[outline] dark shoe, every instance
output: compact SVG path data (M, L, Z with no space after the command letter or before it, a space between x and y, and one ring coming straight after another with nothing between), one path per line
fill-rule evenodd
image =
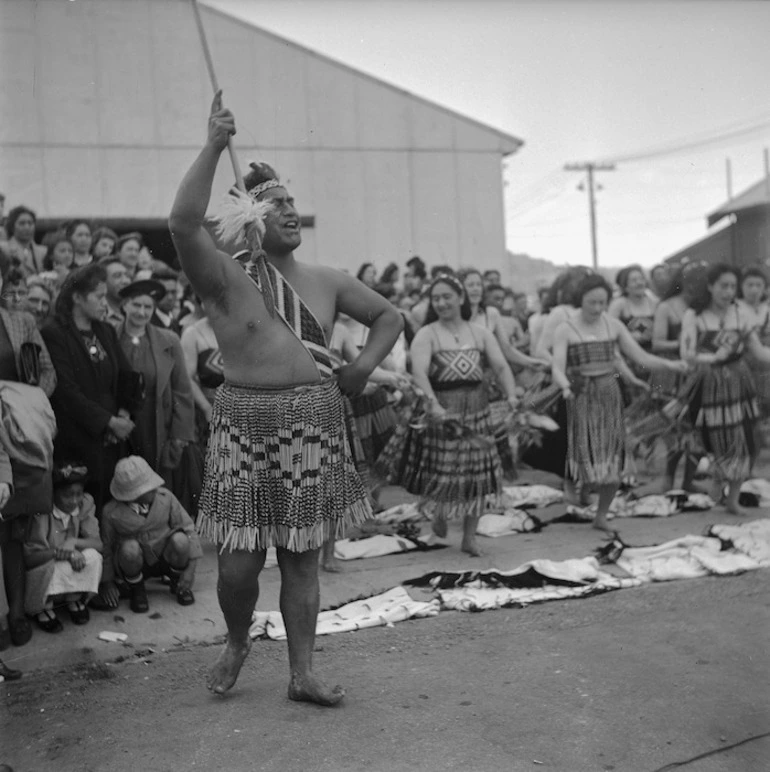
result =
M22 671L13 669L8 667L1 659L0 661L0 678L1 678L7 681L19 680L22 676Z
M99 611L109 611L114 610L115 606L110 605L104 598L101 594L97 594L89 600L88 605L93 609Z
M129 604L132 611L136 613L143 613L148 611L149 605L144 581L129 584L129 594L130 602Z
M68 611L73 624L78 625L84 625L88 623L90 619L90 614L87 607L81 602L77 602L74 608L68 605Z
M194 604L195 600L194 594L191 589L187 588L182 588L177 590L176 594L176 598L179 605L186 606Z
M20 647L26 644L30 641L33 632L32 627L26 616L15 620L9 620L9 628L12 643L16 646Z
M40 613L42 614L36 616L36 622L40 629L48 633L57 633L63 631L63 626L61 622L53 611L47 609Z

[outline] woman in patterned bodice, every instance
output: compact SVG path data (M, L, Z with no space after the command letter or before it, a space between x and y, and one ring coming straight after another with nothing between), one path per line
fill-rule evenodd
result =
M761 266L756 265L744 269L741 274L740 295L742 304L754 315L757 334L760 343L764 346L770 346L770 301L768 297L768 283L767 274ZM752 371L760 409L763 419L770 419L770 366L750 357L748 363Z
M435 534L442 537L446 534L446 519L454 517L463 517L462 550L472 555L480 555L475 534L486 496L501 493L501 461L494 443L494 428L491 422L482 368L487 361L499 380L510 406L516 405L514 378L492 332L469 323L470 310L462 283L453 276L439 276L432 284L429 291L430 305L425 325L416 334L411 347L413 380L421 392L426 421L418 422L414 414L401 424L378 460L377 469L393 484L401 485L429 502L433 512ZM453 431L448 421L463 431Z
M700 434L705 450L713 457L718 474L727 487L726 508L734 514L744 514L738 503L741 484L748 477L756 450L754 429L759 415L755 386L746 360L749 353L758 363L770 364L770 349L761 344L756 329L755 317L746 306L735 302L739 277L737 270L728 264L717 264L709 270L705 288L684 316L681 349L681 356L696 368L692 378L684 385L679 398L686 405L693 425Z
M606 313L611 294L611 287L601 276L593 275L585 279L576 293L575 304L579 312L555 331L552 370L554 382L561 386L567 403L568 449L565 477L584 487L598 491L599 496L593 526L611 536L616 536L606 521L609 507L620 483L625 453L624 407L616 362L616 349L637 364L648 369L665 369L680 372L687 368L683 362L668 360L649 354L638 344L624 325Z

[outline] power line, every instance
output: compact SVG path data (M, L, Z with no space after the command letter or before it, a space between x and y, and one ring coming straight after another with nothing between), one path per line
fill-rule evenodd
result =
M604 163L612 163L616 164L643 160L675 154L688 150L703 148L743 136L770 129L770 116L764 116L747 125L745 121L685 139L676 140L633 153L620 156L615 156L604 159Z

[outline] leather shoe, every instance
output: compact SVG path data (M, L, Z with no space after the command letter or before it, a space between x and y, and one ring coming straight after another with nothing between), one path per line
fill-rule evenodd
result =
M190 588L179 588L176 593L176 597L178 604L184 606L188 606L194 604L195 600L194 594Z
M1 678L7 681L19 680L22 676L22 671L10 668L0 659L0 678Z
M26 644L30 641L33 631L29 620L25 617L14 620L9 618L9 628L12 643L16 646L20 647Z
M148 611L149 605L144 581L134 583L129 583L129 595L130 599L129 604L132 611L136 613L143 613Z
M68 605L68 611L72 622L76 625L83 625L88 623L90 619L90 614L88 609L82 602L78 602L74 608Z
M44 616L39 615L36 617L36 621L39 628L45 632L50 633L57 633L63 631L63 626L61 622L53 611L45 610L47 611L43 612Z

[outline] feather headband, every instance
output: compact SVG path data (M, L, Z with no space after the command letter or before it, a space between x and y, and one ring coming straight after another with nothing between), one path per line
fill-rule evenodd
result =
M267 214L273 206L270 200L258 201L249 193L245 193L236 188L232 188L223 199L217 212L208 219L216 224L215 230L218 237L225 243L249 242L255 239L256 243L251 246L258 248L261 244L265 231L264 221Z

